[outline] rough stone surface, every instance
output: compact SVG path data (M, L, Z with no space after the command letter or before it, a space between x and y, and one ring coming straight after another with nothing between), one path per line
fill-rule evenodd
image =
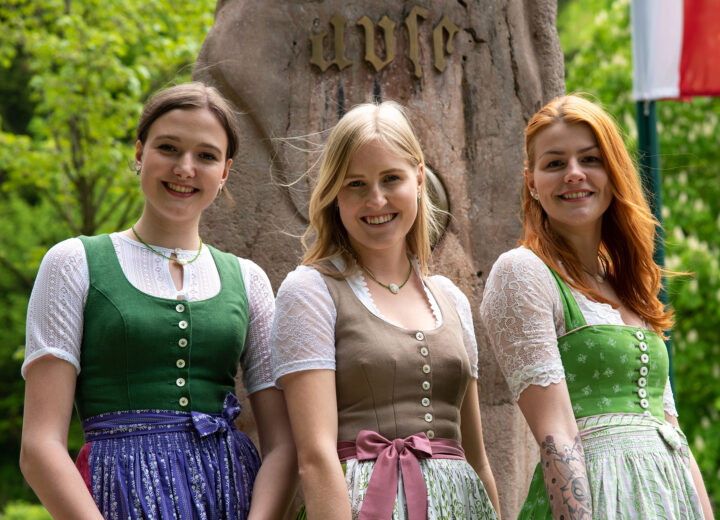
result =
M215 23L204 44L194 69L194 78L217 86L237 107L243 137L228 184L236 204L217 203L207 211L202 224L202 236L217 247L252 259L266 270L275 289L298 262L302 251L298 237L304 230L312 166L327 131L349 107L364 101L394 99L407 106L430 166L440 176L448 195L452 219L434 254L434 271L448 276L464 290L476 310L481 299L484 280L498 254L514 246L520 233L519 206L523 159L522 150L523 129L528 118L549 99L564 92L562 55L555 26L556 2L552 0L434 0L426 3L328 0L222 0L217 3ZM486 446L500 493L503 517L514 518L524 497L537 456L535 444L487 345L476 315L480 370L479 390ZM396 58L378 73L364 59L365 31L356 23L366 14L376 25L385 15L395 24ZM310 35L326 32L324 58L333 59L333 31L329 22L335 12L347 19L344 35L345 57L353 63L340 71L335 64L323 72L311 63ZM453 52L443 52L448 67L441 73L433 67L432 31L445 14L459 29L452 39ZM418 20L418 41L422 78L416 78L409 56L409 32L404 22L415 5L427 9L427 18ZM386 57L381 30L376 26L375 48L380 60ZM255 431L247 407L242 420L245 429Z

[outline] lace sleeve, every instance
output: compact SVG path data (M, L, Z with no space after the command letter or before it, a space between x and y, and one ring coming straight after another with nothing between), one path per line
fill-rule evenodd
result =
M524 389L531 385L548 386L563 379L564 372L557 344L557 331L561 329L553 309L557 304L554 297L558 292L551 274L543 262L528 249L518 248L501 255L492 268L485 287L480 313L489 341L516 401Z
M457 310L462 325L463 341L470 361L472 377L477 379L478 375L478 360L477 341L475 335L471 307L469 302L465 294L447 278L439 275L435 275L431 279L439 284L454 304Z
M300 266L287 276L279 288L276 301L276 310L271 335L273 370L273 376L275 380L287 374L300 371L318 369L328 369L335 370L335 336L336 310L326 285L320 274L314 269L304 266Z
M677 411L671 386L669 376L665 386L663 397L663 407L665 412L670 415L677 417L679 415Z
M274 314L274 297L271 284L265 272L255 263L246 259L239 259L242 270L249 306L249 323L241 363L243 374L243 384L248 395L274 385L272 374L270 335Z
M25 377L28 366L35 360L48 354L71 363L79 374L85 303L89 287L89 274L84 247L79 239L75 238L58 243L49 250L43 259L29 300L26 327L26 340L25 359L20 372Z

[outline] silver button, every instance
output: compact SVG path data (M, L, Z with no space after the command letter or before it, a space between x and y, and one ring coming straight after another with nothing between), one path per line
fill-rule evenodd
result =
M648 367L646 366L642 366L639 371L641 376L645 377L646 376L648 375Z
M430 373L431 369L431 367L427 364L426 364L422 366L422 369L423 373L427 374Z
M645 388L639 388L638 391L638 396L644 399L645 398L647 397L647 392Z
M647 399L641 399L640 404L641 407L645 409L649 407L649 403Z
M648 363L649 361L649 356L645 353L643 353L640 357L642 363Z
M176 381L176 385L179 387L181 387L185 386L186 382L184 378L178 378Z
M429 423L430 422L432 422L433 418L432 414L430 413L426 413L424 417L425 421Z
M433 439L435 437L435 433L434 430L430 429L431 430L427 430L426 435L429 439Z
M429 390L431 385L429 381L424 381L422 384L423 391L424 390Z
M184 359L178 359L176 362L176 366L181 369L185 367L186 363Z
M185 311L185 307L184 304L180 303L178 304L177 304L175 308L178 313L181 313Z
M180 338L178 342L178 346L182 348L186 347L188 344L188 340L185 338Z
M183 320L178 323L179 328L183 330L187 328L188 326L188 322L184 320Z
M647 384L647 379L644 377L640 377L638 380L638 386L642 388L646 386Z
M644 333L640 330L637 330L635 334L636 338L641 341L645 339Z
M423 332L418 331L415 336L418 341L422 341L424 339L424 335Z
M426 347L422 347L420 350L421 355L425 357L427 357L429 353L429 351Z
M640 342L638 345L639 349L643 352L647 351L648 347L647 343L643 342Z
M430 404L430 399L426 397L422 399L421 402L424 407L428 407Z
M179 400L179 404L184 407L188 405L189 404L189 400L185 397L181 397Z

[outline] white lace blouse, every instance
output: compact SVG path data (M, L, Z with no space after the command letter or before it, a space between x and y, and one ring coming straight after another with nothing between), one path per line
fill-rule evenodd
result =
M335 336L336 308L326 285L320 273L311 267L299 266L287 276L279 288L276 301L276 312L271 334L274 380L287 374L306 370L325 369L335 370ZM448 279L438 274L430 278L441 287L456 307L462 325L463 341L470 361L472 377L478 378L477 358L477 347L469 301L463 293ZM347 280L355 295L371 313L389 323L400 326L382 315L376 307L361 272L356 269ZM425 287L426 294L438 328L442 323L443 317L432 293ZM334 264L342 271L342 263L335 259ZM414 263L414 269L418 272L418 266Z
M565 320L561 296L551 272L540 258L524 247L519 247L501 255L495 263L486 282L480 314L488 339L515 399L530 385L548 386L565 378L557 341L558 337L565 334ZM588 325L624 325L619 311L608 304L592 301L574 288L569 287ZM678 416L668 378L665 388L663 401L664 409L668 414Z
M54 245L43 258L32 292L27 313L25 360L20 371L24 378L28 366L35 360L47 354L70 362L79 374L81 370L80 362L84 309L89 288L89 272L83 244L78 238L72 238ZM151 296L172 299L182 298L192 302L210 298L219 293L221 286L220 277L209 249L203 248L197 260L183 266L183 288L178 292L171 278L168 261L155 254L143 245L114 232L110 237L123 272L132 285ZM270 347L270 333L274 312L274 299L271 285L265 272L250 260L239 258L249 304L249 324L241 361L244 385L248 394L273 386ZM179 258L192 259L198 251L181 250L178 254ZM158 251L168 256L174 250L153 246Z

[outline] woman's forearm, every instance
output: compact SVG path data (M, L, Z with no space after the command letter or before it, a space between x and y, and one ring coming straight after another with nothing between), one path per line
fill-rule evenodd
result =
M289 445L276 447L265 455L254 483L249 520L279 519L284 518L296 493L299 479L294 445Z
M22 473L36 494L53 518L57 520L102 520L102 516L91 496L84 481L69 455L65 446L60 445L54 441L48 440L28 443L24 442L21 450L20 465Z
M541 461L548 498L555 519L575 520L592 518L592 503L584 456L584 451L579 436L570 439L548 435L540 445Z
M324 520L328 519L339 520L350 520L351 516L350 503L347 487L340 463L337 459L335 461L329 460L303 464L301 461L300 469L301 483L305 500L306 511L308 520Z

